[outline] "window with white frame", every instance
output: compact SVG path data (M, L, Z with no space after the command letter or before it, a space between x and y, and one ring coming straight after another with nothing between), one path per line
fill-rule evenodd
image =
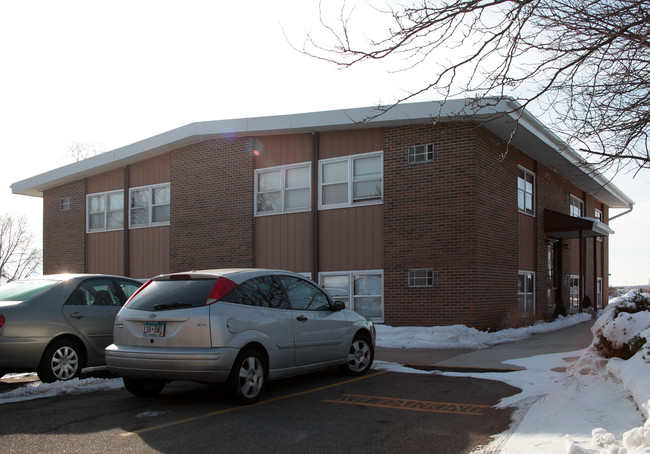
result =
M518 172L518 207L519 211L527 214L534 215L535 213L535 177L533 173L524 168L519 167Z
M408 164L414 164L428 162L432 162L434 158L434 144L422 144L424 145L408 146Z
M530 271L520 271L518 277L518 312L524 314L535 314L535 273Z
M576 217L582 217L584 212L584 201L579 198L571 194L570 199L570 215Z
M408 287L433 287L433 268L422 268L418 269L408 269Z
M328 272L319 274L320 285L328 294L334 300L341 301L345 303L347 307L375 321L383 321L383 271L357 271L347 272L343 271L341 272Z
M319 181L320 185L319 202L321 208L336 208L360 205L381 203L383 190L383 152L375 152L319 161Z
M279 214L283 213L309 210L311 206L311 167L310 162L292 165L261 169L255 170L255 215Z
M97 232L114 230L118 230L124 228L124 191L115 191L100 193L88 194L86 197L86 210L87 232Z
M156 185L139 187L130 189L129 224L131 228L159 226L162 225L169 225L170 219L170 183Z
M71 209L72 199L71 197L67 197L63 198L60 198L60 210L62 211L66 211Z
M580 275L570 275L567 276L569 291L569 310L577 310L579 307L580 283Z

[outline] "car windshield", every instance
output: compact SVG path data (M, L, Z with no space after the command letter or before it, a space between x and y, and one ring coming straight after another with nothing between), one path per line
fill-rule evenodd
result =
M51 280L31 280L27 281L14 281L1 286L0 287L0 301L24 301L29 299L54 286L58 282Z
M145 287L129 301L127 306L132 309L150 311L176 309L186 307L195 307L204 306L211 291L217 279L175 279L169 280L153 281Z

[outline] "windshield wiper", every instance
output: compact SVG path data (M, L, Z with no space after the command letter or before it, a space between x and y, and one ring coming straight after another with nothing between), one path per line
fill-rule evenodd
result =
M175 302L177 303L166 303L156 304L152 307L157 310L169 309L182 308L192 307L193 305L189 303L181 303Z

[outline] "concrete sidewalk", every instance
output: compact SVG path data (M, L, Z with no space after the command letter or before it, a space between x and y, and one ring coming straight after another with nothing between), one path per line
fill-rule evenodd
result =
M405 365L422 366L428 366L432 369L457 369L498 370L522 370L522 367L502 363L503 361L552 353L569 352L583 349L590 346L593 336L590 330L593 325L593 320L559 330L546 333L536 334L527 339L495 345L486 349L433 349L413 348L415 349L377 347L375 353L375 360L394 362Z

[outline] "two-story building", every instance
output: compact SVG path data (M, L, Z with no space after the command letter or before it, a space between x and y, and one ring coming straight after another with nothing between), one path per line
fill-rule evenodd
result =
M281 268L303 273L320 283L331 295L364 315L391 325L440 325L463 324L483 329L506 326L516 319L548 317L561 301L569 312L578 310L585 299L602 308L608 276L609 209L632 207L633 202L605 178L584 164L583 159L514 101L504 100L479 108L460 100L441 103L427 102L398 105L379 116L375 107L195 123L12 184L13 193L43 198L44 273L74 272L109 273L145 278L164 273L195 269L241 267Z

